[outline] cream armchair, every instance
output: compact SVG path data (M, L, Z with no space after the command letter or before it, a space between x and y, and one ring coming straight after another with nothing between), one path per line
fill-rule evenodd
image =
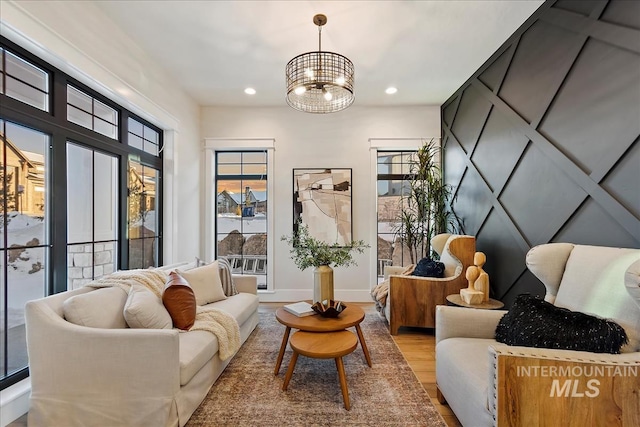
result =
M448 404L464 426L493 426L567 425L584 426L615 425L640 426L640 250L554 243L537 246L530 250L526 259L528 269L542 281L546 288L545 300L558 306L614 320L624 328L630 340L620 354L608 354L511 346L494 341L496 326L506 311L474 310L456 307L438 306L436 316L436 377L439 401Z
M435 328L435 309L437 305L446 304L447 295L458 293L463 288L468 285L465 275L467 267L472 265L475 252L475 237L464 235L441 234L434 237L431 242L433 248L440 256L440 260L445 266L445 278L436 278L398 275L406 267L385 267L385 273L389 279L389 291L385 309L385 315L389 322L390 333L395 336L401 326L406 326L430 328Z

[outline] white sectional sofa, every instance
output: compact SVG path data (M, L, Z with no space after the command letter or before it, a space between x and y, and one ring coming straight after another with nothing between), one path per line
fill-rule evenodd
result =
M28 426L101 426L184 426L232 358L222 361L218 356L218 341L215 335L206 331L179 332L175 329L135 329L127 327L123 317L123 308L128 294L118 287L100 288L83 287L30 302L26 304L26 329L32 392L28 417ZM210 304L231 314L239 324L241 343L245 341L258 323L257 281L255 276L243 275L233 277L238 294ZM109 323L109 327L88 327L68 322L64 316L64 301L81 294L88 294L88 303L94 315ZM183 270L194 266L185 263L163 268L168 271L177 266Z

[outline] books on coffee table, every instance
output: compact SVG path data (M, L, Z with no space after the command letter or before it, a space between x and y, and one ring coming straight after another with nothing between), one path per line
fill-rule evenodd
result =
M285 305L282 307L287 311L299 317L302 317L316 314L316 312L312 309L312 305L310 303L302 301L303 302L299 302Z

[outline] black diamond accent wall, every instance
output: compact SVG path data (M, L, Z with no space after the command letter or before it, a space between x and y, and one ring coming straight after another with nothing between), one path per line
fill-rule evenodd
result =
M543 4L441 108L445 181L456 188L456 198L450 208L461 217L463 232L477 236L477 249L487 254L485 269L490 275L492 297L504 301L508 308L517 295L525 292L544 295L544 287L525 267L525 254L533 246L549 242L569 242L581 244L640 248L640 1L614 0L589 1L549 0Z

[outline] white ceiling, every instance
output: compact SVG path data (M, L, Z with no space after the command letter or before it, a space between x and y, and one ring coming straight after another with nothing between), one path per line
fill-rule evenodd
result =
M322 49L343 54L352 60L356 69L355 81L356 105L412 105L441 104L476 71L503 42L542 4L544 0L388 1L130 1L97 1L98 7L169 73L202 106L285 106L285 65L293 56L318 49L318 30L311 20L316 13L326 14L329 20L322 30ZM397 86L396 95L386 95L384 91L388 86ZM249 86L256 89L257 95L249 96L242 91Z

